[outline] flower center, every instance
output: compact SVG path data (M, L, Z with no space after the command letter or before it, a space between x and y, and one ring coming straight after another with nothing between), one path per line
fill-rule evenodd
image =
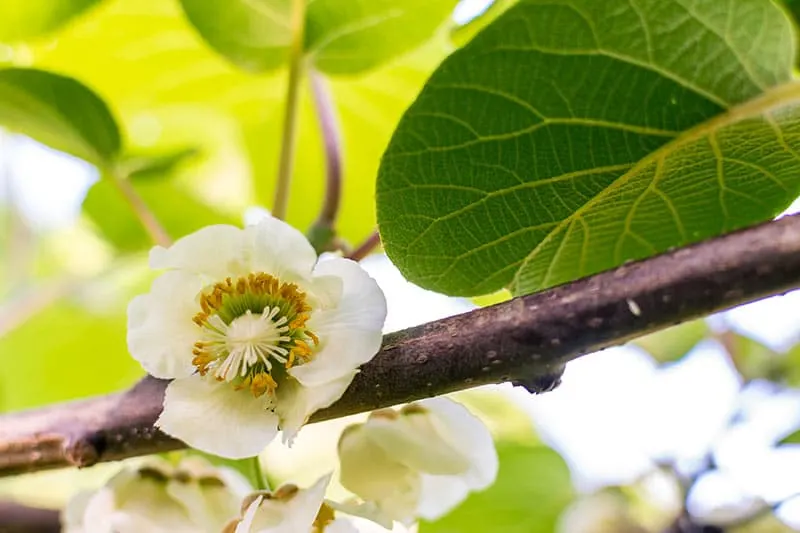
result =
M238 389L249 388L254 396L273 395L280 379L285 376L285 370L296 364L302 364L314 358L312 345L319 345L319 338L305 326L312 308L306 303L306 295L293 283L283 283L277 278L265 273L253 273L248 276L217 283L200 295L200 311L192 319L200 328L201 338L194 346L192 363L201 375L211 374L216 380L232 383Z

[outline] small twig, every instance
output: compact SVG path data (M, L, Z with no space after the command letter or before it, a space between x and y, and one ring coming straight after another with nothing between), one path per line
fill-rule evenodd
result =
M114 175L110 175L108 179L120 193L132 210L154 243L167 248L172 242L171 238L144 201L135 190L129 180L125 177Z
M60 517L59 511L51 509L34 508L11 502L4 502L0 501L0 533L57 533L61 530Z
M333 230L338 214L340 203L342 180L342 145L341 134L332 98L323 75L312 70L310 74L311 85L318 119L324 145L326 160L326 189L323 206L315 225L324 227Z
M532 376L551 374L568 361L666 327L800 287L800 215L794 215L643 260L535 294L386 335L377 357L363 366L342 398L330 407L313 414L312 422L363 412L485 384L503 382L526 382ZM122 393L0 416L0 476L64 466L89 466L98 462L184 448L184 444L152 428L162 408L163 394L169 381L147 377L132 389Z
M380 245L380 236L377 230L376 230L368 236L363 242L350 253L347 257L355 261L360 261L366 257L376 248Z
M304 35L306 0L292 0L291 28L292 36L289 52L289 69L279 164L272 214L276 218L285 219L288 208L289 195L294 164L299 108L300 101L299 96L304 63Z

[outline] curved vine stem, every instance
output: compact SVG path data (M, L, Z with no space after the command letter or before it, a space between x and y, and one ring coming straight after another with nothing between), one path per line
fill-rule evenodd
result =
M289 53L289 70L279 163L272 215L279 219L285 219L287 214L290 188L293 169L296 144L298 116L299 110L299 94L303 68L304 54L303 46L304 42L304 35L306 0L292 0L292 9L291 24L292 38Z
M333 232L340 205L342 178L342 142L340 129L331 95L323 75L312 70L310 76L312 90L316 111L323 140L326 158L326 191L323 205L315 226L321 228L325 228Z
M110 181L119 192L129 206L148 234L153 242L161 246L167 247L171 245L172 240L157 218L131 184L127 177L120 176L118 172L113 172L110 176Z
M347 256L350 260L359 261L366 257L376 248L380 245L380 236L377 230L373 231L366 239Z

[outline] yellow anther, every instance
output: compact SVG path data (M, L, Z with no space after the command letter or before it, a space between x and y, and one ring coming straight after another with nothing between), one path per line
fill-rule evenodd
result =
M313 342L315 346L319 346L320 341L318 336L312 332L306 329L305 333Z
M312 524L312 533L323 533L328 525L335 520L335 511L331 506L324 502L323 502L313 523Z
M271 375L265 372L263 372L253 376L250 385L250 389L253 396L257 398L265 394L273 395L278 385Z

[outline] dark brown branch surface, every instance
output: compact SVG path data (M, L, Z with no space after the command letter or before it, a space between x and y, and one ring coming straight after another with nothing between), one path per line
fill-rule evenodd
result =
M57 533L61 530L60 517L59 511L50 509L44 509L29 507L11 502L6 502L0 501L0 533Z
M530 383L538 376L554 373L567 361L653 331L771 295L780 294L800 286L800 214L693 245L508 302L386 335L381 351L361 371L343 397L332 406L315 414L311 421L330 419L489 383L505 382ZM63 466L88 466L98 462L178 449L185 446L152 428L159 413L166 381L146 378L126 392L0 417L0 476Z

